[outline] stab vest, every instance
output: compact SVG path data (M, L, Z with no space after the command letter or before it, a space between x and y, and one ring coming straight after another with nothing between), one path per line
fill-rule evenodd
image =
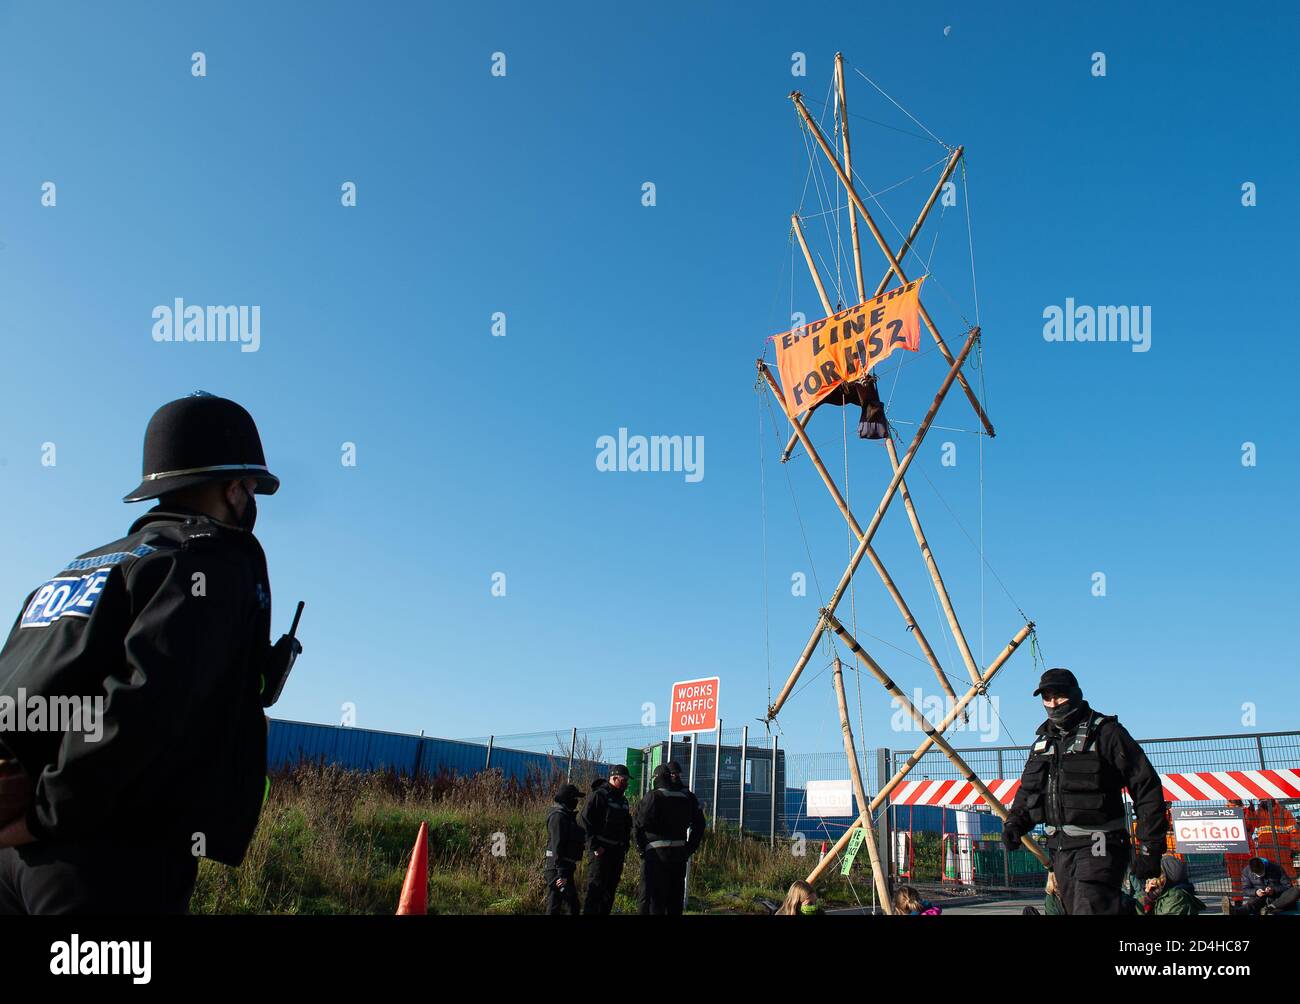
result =
M647 797L653 799L650 812L645 820L647 849L654 850L667 860L675 860L684 855L687 842L687 833L692 821L696 806L695 795L683 786L677 789L667 788L657 788Z
M601 843L618 847L626 848L629 842L632 828L632 818L629 804L621 792L616 792L612 790L598 792L596 797L605 801L605 809L603 825L599 831L589 834L593 839Z
M1090 710L1071 731L1063 735L1040 735L1032 748L1022 779L1021 789L1025 796L1025 806L1034 822L1046 823L1051 833L1058 829L1071 836L1124 829L1125 814L1121 793L1125 783L1116 767L1107 761L1096 748L1097 732L1104 723L1116 720L1114 716L1104 716Z

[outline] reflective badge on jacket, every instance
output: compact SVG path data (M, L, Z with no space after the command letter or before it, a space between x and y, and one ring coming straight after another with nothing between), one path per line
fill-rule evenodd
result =
M23 614L19 628L44 627L65 616L89 617L97 603L111 570L100 569L86 575L78 577L57 577L48 581L38 589Z
M89 617L97 603L112 567L129 559L146 556L157 549L142 543L131 550L114 552L75 559L66 565L63 572L91 571L85 575L62 575L49 580L38 589L22 615L19 628L47 626L62 616Z

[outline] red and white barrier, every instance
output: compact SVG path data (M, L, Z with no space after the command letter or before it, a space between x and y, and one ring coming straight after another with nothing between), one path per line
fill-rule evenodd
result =
M1283 799L1300 797L1300 768L1287 769L1201 772L1160 775L1166 801L1173 802L1189 801ZM924 780L902 782L891 792L890 801L896 805L921 805L959 807L980 804L983 800L972 784L958 780ZM985 782L995 797L1005 805L1013 800L1021 782L1017 779Z

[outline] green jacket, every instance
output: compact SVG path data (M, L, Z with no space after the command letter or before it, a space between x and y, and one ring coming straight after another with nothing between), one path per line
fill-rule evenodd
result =
M1205 909L1204 903L1185 887L1178 886L1168 888L1156 901L1153 911L1154 915L1196 915ZM1143 915L1142 902L1138 901L1135 905L1135 913Z

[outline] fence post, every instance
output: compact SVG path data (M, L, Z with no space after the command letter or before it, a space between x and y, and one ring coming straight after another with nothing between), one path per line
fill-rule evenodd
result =
M1001 841L1003 851L1004 865L1004 884L1009 888L1011 884L1009 867L1010 851L1005 842ZM996 751L997 767L997 777L1002 780L1006 780L1004 771L1003 752L1000 748Z
M424 746L424 731L422 728L419 734L413 772L413 778L418 779L421 775L421 771Z
M720 763L723 724L720 718L717 725L715 748L715 762L712 807L712 829L716 831L717 826L719 791Z
M887 888L893 889L893 852L890 819L891 806L888 800L882 808L877 824L877 833L881 866L885 871ZM874 790L878 791L892 774L893 757L891 749L880 747L877 751L877 763L878 779Z
M697 764L697 750L699 733L690 733L690 757L688 789L693 793L695 788ZM683 886L683 899L682 906L684 911L689 903L689 888L691 873L691 864L689 858L686 867L685 880Z
M485 765L484 769L489 770L491 766L492 752L493 752L494 736L489 736L486 755Z
M740 752L740 773L739 786L740 790L739 803L738 830L739 834L743 838L745 823L745 791L747 756L748 724L742 727L742 734Z
M1260 770L1266 769L1266 764L1265 755L1260 735L1257 733L1255 737L1260 763Z
M576 749L577 729L573 726L571 737L571 745L569 753L568 764L566 775L566 782L572 783L572 768Z
M769 779L771 791L770 834L770 844L774 849L776 832L777 798L776 769L778 736L773 732L771 750L771 766Z

